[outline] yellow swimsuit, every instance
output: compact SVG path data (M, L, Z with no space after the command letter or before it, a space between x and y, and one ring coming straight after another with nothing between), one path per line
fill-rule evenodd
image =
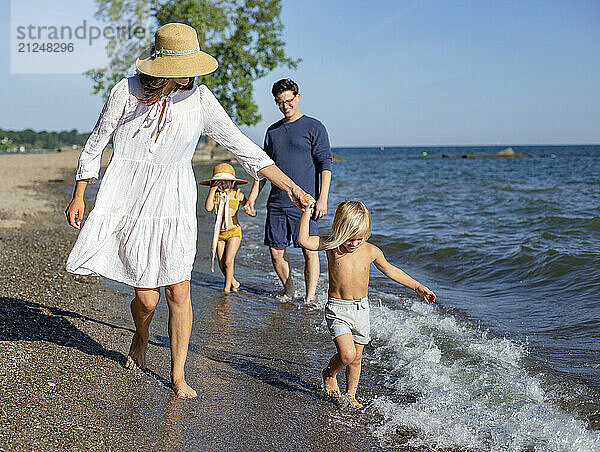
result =
M222 229L219 234L218 240L222 241L226 241L230 238L235 237L242 237L241 230L241 226L238 224L232 228L224 230ZM235 193L234 197L229 199L229 203L228 208L233 209L237 211L239 208L239 204L238 197L240 192L239 188Z

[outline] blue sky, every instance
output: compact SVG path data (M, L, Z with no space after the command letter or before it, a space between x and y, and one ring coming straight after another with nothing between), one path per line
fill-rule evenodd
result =
M292 77L299 83L302 95L301 111L320 120L327 126L333 146L401 145L538 144L600 143L600 2L596 0L447 1L359 0L283 0L282 18L288 54L303 60L296 71L277 70L255 83L255 94L263 119L259 125L243 129L256 143L261 143L267 126L281 117L269 93L272 83L281 77ZM91 94L91 81L79 74L11 74L8 57L0 71L4 107L0 111L0 129L62 130L75 128L85 132L92 128L102 105L100 97ZM64 22L87 15L91 20L95 7L92 0L59 0L51 3L64 15ZM10 4L8 0L0 0L1 50L9 53L10 31Z

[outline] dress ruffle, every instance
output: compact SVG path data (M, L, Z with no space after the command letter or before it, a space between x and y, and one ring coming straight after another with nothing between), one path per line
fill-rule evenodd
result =
M103 178L94 209L85 222L67 262L67 271L85 275L99 275L137 287L158 287L183 281L190 278L196 250L196 189L194 176L190 162L185 161L163 164L128 159L115 155Z
M89 215L67 262L67 270L74 273L86 275L100 275L136 287L146 287L150 288L173 284L189 279L196 252L196 215L167 218L138 218L120 214L105 214L92 211Z

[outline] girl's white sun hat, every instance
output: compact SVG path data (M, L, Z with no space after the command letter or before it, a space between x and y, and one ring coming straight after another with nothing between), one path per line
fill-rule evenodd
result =
M238 179L236 177L234 168L230 164L226 163L220 163L215 166L213 170L213 174L212 178L205 180L200 182L201 185L210 185L212 181L219 181L221 180L238 182L236 183L240 184L244 184L248 182L246 180Z

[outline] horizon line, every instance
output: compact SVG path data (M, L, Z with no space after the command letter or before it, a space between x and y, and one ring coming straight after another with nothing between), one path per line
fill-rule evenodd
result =
M363 148L401 148L424 147L437 147L441 148L446 147L506 147L529 146L600 146L600 142L598 143L537 143L533 144L529 143L519 144L449 144L439 145L427 144L405 145L359 145L345 146L341 145L331 146L332 149L337 148L354 148L358 149Z

